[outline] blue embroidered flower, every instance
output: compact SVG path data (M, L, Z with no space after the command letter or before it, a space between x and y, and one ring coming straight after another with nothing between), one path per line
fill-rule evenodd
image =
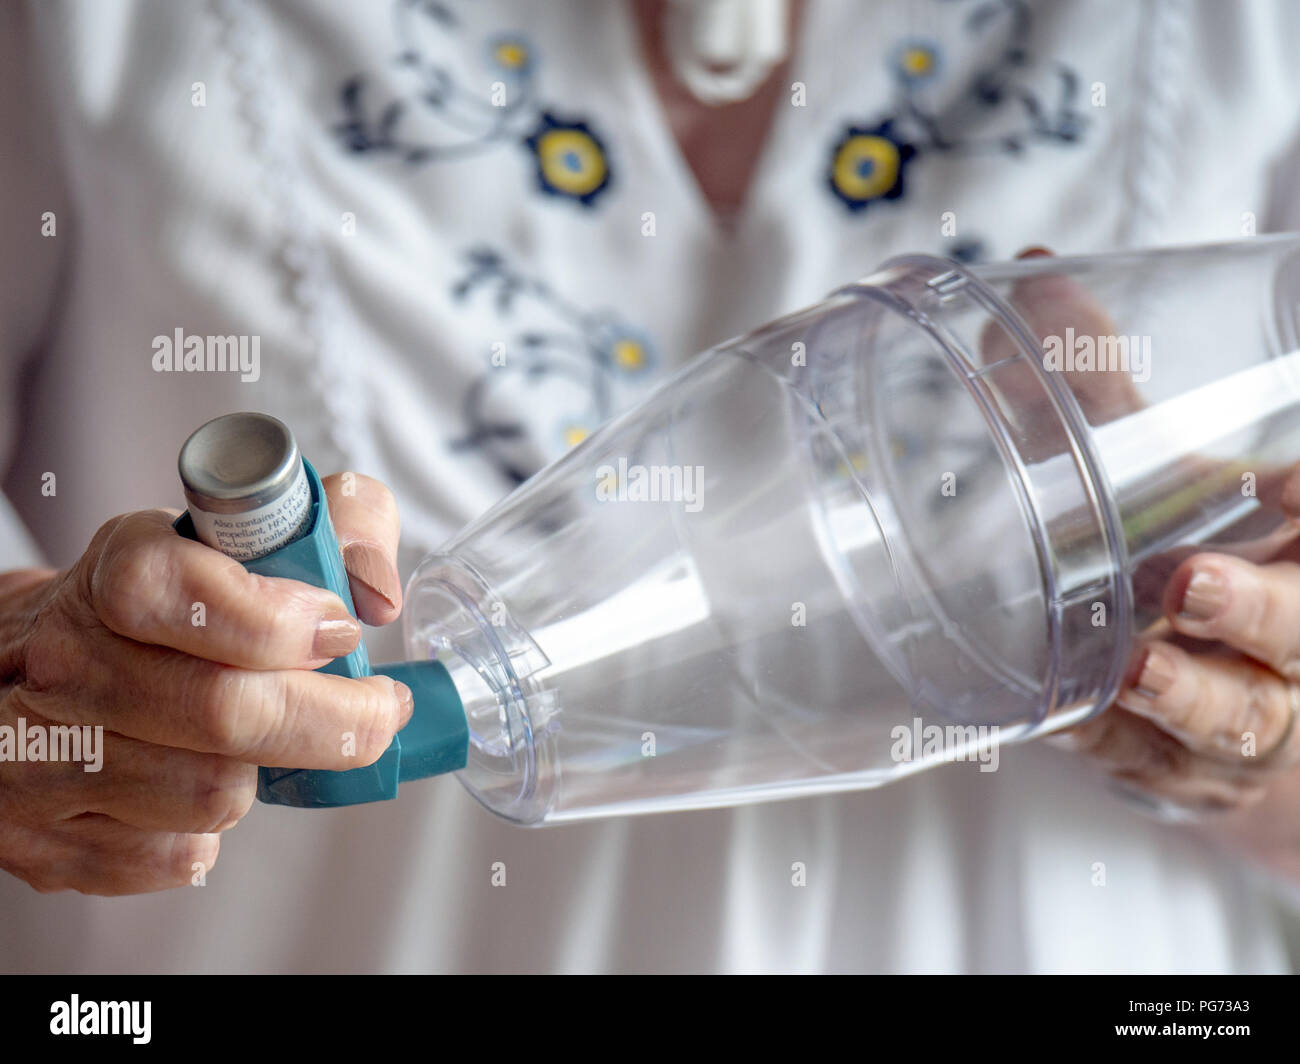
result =
M894 102L885 113L891 117L874 127L850 126L835 145L826 180L831 191L852 211L859 212L878 200L895 200L903 195L903 177L909 161L929 153L954 152L969 154L993 150L1017 157L1034 145L1050 141L1061 145L1077 143L1086 134L1088 119L1079 106L1082 78L1068 63L1037 56L1032 46L1032 5L1020 0L947 0L951 7L965 7L962 23L966 34L983 39L964 85L950 86L941 109L924 89L932 80L944 75L941 49L933 38L918 36L904 38L888 51L888 71L895 84ZM968 102L989 113L988 121L971 117Z
M602 357L611 370L624 375L632 376L645 372L655 364L654 350L648 334L622 326L604 328L597 342Z
M896 136L892 119L871 128L849 126L833 148L828 179L831 190L852 211L861 211L875 201L898 199L903 193L903 181L906 165L916 153L914 147Z
M917 38L902 41L894 50L891 64L895 74L902 81L910 85L917 85L930 81L939 75L942 69L940 48L933 41Z
M524 141L534 154L539 185L547 193L576 200L589 207L609 184L610 170L604 145L584 122L565 122L549 112L542 112L540 127Z
M589 436L592 430L590 426L581 423L574 422L564 424L560 430L560 443L563 450L567 451L581 443Z
M512 77L519 77L531 72L534 59L533 52L527 40L520 35L511 33L493 36L488 41L488 53L490 62L504 73Z
M490 299L503 323L512 322L507 344L511 357L485 371L470 384L464 399L465 432L450 442L454 451L478 451L513 483L522 483L548 460L579 444L601 424L626 407L649 385L657 360L651 336L609 309L585 309L560 295L544 280L513 268L499 251L479 246L467 252L468 270L452 287L452 297L459 303L480 292Z
M373 77L357 75L345 81L339 93L344 116L333 129L345 149L354 154L388 155L414 167L482 157L506 144L526 146L534 157L538 185L543 192L589 208L610 182L610 163L603 142L584 122L557 120L544 101L535 77L542 58L529 37L516 28L478 36L472 41L488 70L491 86L486 94L479 78L464 80L451 56L464 48L465 31L452 8L439 0L393 0L398 49L394 61L400 86L397 95L386 103L374 100Z

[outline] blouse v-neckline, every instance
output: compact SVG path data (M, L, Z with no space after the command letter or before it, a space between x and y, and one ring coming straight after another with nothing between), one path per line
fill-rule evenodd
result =
M656 155L664 159L694 216L715 235L734 238L745 228L761 186L771 167L771 159L787 118L783 112L790 107L789 86L773 85L774 78L784 83L791 72L799 68L802 50L808 35L809 6L796 0L793 7L797 17L791 29L791 46L786 59L759 85L754 94L772 93L771 107L762 120L763 130L735 205L731 210L707 194L706 183L673 124L670 110L673 100L661 93L653 63L652 43L642 31L641 19L633 8L634 0L615 4L619 29L632 62L630 79L637 111L645 116L644 135L650 139ZM664 61L659 78L673 79L671 67L667 65L663 33L656 40ZM743 105L752 102L752 95Z

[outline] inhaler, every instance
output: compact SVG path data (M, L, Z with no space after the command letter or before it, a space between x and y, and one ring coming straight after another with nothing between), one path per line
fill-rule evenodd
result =
M403 620L408 662L375 668L412 686L415 714L377 765L345 772L262 769L259 798L279 804L329 806L395 797L399 780L452 771L488 810L522 824L727 805L877 786L942 761L970 759L995 768L997 748L1082 723L1112 703L1143 632L1160 619L1165 578L1193 550L1210 549L1263 561L1296 535L1283 500L1300 496L1300 239L1285 235L1222 245L973 266L931 256L900 256L816 304L700 354L650 396L541 471L421 563L408 584ZM184 447L180 467L191 508L176 527L264 573L325 586L353 605L318 478L284 425L264 415L234 414L202 427ZM358 677L371 668L361 647L325 670Z

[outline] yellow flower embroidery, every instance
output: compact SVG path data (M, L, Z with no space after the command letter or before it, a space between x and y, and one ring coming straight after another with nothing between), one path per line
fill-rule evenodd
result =
M913 147L896 139L890 121L873 128L849 127L833 149L829 178L830 189L852 210L860 210L879 199L895 199L902 195L904 166L916 152Z
M609 179L609 167L604 147L584 123L564 123L548 113L542 115L542 125L526 142L536 156L539 183L544 190L553 194L569 197L588 204L605 188Z
M501 66L513 71L524 69L528 65L529 55L527 48L519 41L505 40L494 44L493 54L495 59Z
M619 368L630 372L641 369L645 364L647 355L643 344L637 340L624 338L616 342L613 347L613 354L615 363Z
M924 77L933 72L935 65L935 55L932 50L922 47L911 47L904 50L900 57L900 65L903 72L910 77Z

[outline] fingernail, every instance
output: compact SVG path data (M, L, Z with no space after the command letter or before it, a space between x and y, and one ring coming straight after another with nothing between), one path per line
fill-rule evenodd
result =
M1039 245L1033 245L1025 248L1016 254L1016 259L1025 259L1043 257L1051 257L1054 253L1049 249Z
M394 681L397 696L400 704L399 723L399 730L407 724L413 715L414 705L412 690L402 682Z
M1148 649L1135 689L1138 693L1150 698L1158 697L1166 692L1173 686L1176 676L1174 664L1162 650L1154 647Z
M350 576L359 581L383 600L389 608L396 609L400 590L396 569L379 548L368 544L358 542L347 545L343 551L345 566Z
M360 623L350 616L346 618L324 618L317 625L312 648L312 659L333 659L351 652L357 645L361 637Z
M1196 570L1184 590L1180 611L1181 616L1194 621L1207 621L1216 616L1225 606L1227 599L1227 587L1220 575L1206 570Z

